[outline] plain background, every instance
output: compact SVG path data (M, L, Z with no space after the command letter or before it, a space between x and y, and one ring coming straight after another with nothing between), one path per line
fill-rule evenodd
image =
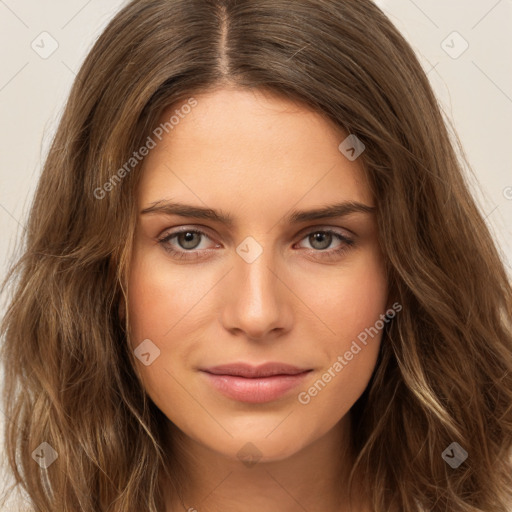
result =
M501 250L510 275L512 259L512 153L512 0L381 0L376 2L386 13L414 48L443 107L446 117L453 122L476 178L473 182L473 192ZM23 232L26 216L48 147L63 109L66 98L79 67L93 43L114 15L126 2L118 0L53 0L44 2L33 0L0 0L0 119L0 158L0 280L4 277L8 264L12 259L16 241ZM38 52L49 51L51 44L58 44L56 52L44 59ZM8 420L0 409L0 427ZM5 298L0 298L0 315L4 312Z

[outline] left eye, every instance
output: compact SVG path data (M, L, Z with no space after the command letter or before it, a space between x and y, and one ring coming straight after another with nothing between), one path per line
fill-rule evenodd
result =
M333 240L333 238L337 238L341 242L349 244L352 242L351 240L338 233L331 230L320 230L311 232L302 240L307 239L310 244L314 244L318 243L320 245L316 247L313 246L313 249L317 249L319 251L323 251L328 248Z
M207 238L206 234L199 231L187 230L189 231L184 231L173 234L168 235L162 242L166 241L170 241L171 239L176 238L183 249L188 250L192 250L197 248L198 244L198 239L203 236Z
M186 229L181 231L166 234L163 238L159 239L158 243L162 245L165 250L178 259L204 257L199 253L210 253L209 248L198 249L202 237L209 238L207 234L198 230ZM353 240L331 229L317 229L306 234L300 241L306 240L310 243L312 248L310 252L317 253L322 253L330 256L339 254L345 251L354 244ZM329 250L327 250L332 243L335 238L341 243L341 247ZM174 239L177 240L178 250L175 244L170 241ZM220 247L217 243L216 247Z

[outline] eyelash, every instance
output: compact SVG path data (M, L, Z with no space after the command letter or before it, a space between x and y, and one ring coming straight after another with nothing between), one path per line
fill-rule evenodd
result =
M180 259L196 259L205 258L212 249L192 250L175 250L168 242L182 233L195 233L210 238L207 233L196 229L184 229L166 234L156 242L161 245L165 251L169 253L173 258ZM317 253L321 259L336 259L341 257L351 248L355 245L355 241L331 229L315 229L305 234L299 241L300 242L311 235L319 233L332 235L344 244L340 248L331 250L310 249L309 252ZM200 256L200 252L208 254Z

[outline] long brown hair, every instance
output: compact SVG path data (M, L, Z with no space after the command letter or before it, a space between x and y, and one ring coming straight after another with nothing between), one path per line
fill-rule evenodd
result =
M167 441L163 427L167 420L144 392L129 341L129 318L118 311L122 300L127 300L126 277L135 223L135 195L142 164L125 164L150 137L164 109L186 103L196 94L227 85L263 89L308 105L360 139L366 148L361 158L377 203L379 238L387 264L392 299L404 306L385 332L377 365L369 385L352 410L354 441L357 457L350 479L362 483L376 512L456 511L507 512L512 495L512 291L502 260L469 189L465 172L426 76L410 46L380 10L369 0L135 0L122 9L97 41L78 74L40 177L23 241L23 253L10 270L2 288L12 285L10 301L2 326L6 455L16 482L38 511L108 512L163 511L162 474L179 492L182 474L174 463L175 447ZM46 469L35 462L44 441L59 455ZM461 452L459 446L468 453L467 460L452 468L443 456L447 449Z

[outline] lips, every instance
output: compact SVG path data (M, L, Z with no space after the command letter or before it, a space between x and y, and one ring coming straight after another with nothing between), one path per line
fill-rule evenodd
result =
M256 367L246 363L236 363L212 367L201 370L207 381L214 389L230 399L250 403L263 403L275 400L285 395L300 384L312 370L297 367L282 363L267 363Z
M217 366L201 370L216 375L228 375L249 378L267 377L275 375L296 375L310 370L307 368L300 368L284 363L273 362L255 366L246 363L235 363Z

